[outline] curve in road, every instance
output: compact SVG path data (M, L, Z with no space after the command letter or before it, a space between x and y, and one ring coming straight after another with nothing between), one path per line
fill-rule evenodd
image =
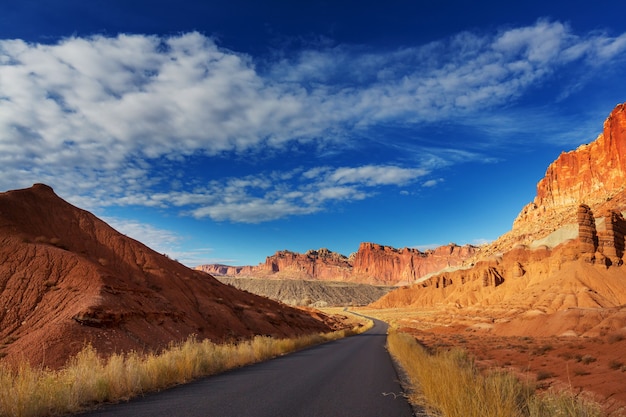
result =
M155 417L167 416L264 417L384 417L388 416L403 417L413 416L412 409L405 397L392 361L385 347L387 327L385 323L374 319L374 327L365 333L316 346L272 360L226 372L120 404L109 405L83 416L104 417L112 416Z

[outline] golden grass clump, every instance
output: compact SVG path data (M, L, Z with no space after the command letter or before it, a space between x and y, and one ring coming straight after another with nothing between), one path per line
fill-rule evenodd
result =
M390 330L388 338L388 348L393 357L397 360L408 376L412 389L409 398L412 403L425 408L432 416L451 417L547 417L556 416L579 417L598 417L602 415L598 405L565 393L550 393L536 394L533 386L522 382L509 372L495 371L483 373L478 370L473 359L464 351L459 349L443 350L430 355L411 335Z
M160 354L141 354L134 352L113 355L105 359L100 356L92 346L87 346L67 363L65 367L59 370L37 368L24 363L14 369L0 362L0 416L31 417L75 413L100 402L125 400L143 393L162 389L234 368L258 362L313 345L362 332L372 327L371 322L367 325L323 334L315 334L286 339L278 339L267 336L259 336L237 343L216 344L208 340L199 341L193 336L178 344L172 344Z

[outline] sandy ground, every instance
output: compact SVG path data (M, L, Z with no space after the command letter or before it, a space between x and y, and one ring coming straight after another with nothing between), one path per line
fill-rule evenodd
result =
M562 336L558 337L542 337L530 335L518 336L503 336L494 334L491 326L478 323L469 326L468 323L439 325L442 319L441 312L406 309L382 310L358 309L364 314L380 317L414 336L426 347L434 349L445 349L456 347L465 349L473 354L479 367L483 369L506 369L516 373L521 378L530 380L536 383L539 390L568 390L577 395L582 395L593 399L603 405L610 417L626 416L626 333L612 331L593 337Z

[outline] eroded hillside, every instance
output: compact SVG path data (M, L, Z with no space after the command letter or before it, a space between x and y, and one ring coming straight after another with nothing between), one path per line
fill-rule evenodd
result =
M40 184L28 189L0 193L0 355L3 361L29 360L33 364L60 366L87 343L91 343L99 352L106 353L130 350L157 350L192 334L218 341L264 334L283 336L330 330L331 324L300 310L224 285L208 275L188 268L119 233L90 213L75 207L59 198L50 187Z

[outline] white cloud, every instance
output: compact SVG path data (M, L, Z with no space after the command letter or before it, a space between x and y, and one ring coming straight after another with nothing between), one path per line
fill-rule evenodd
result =
M10 189L45 181L87 207L110 204L131 204L193 208L193 214L220 219L258 221L317 211L323 207L305 202L314 195L325 201L347 201L368 196L367 187L404 185L437 168L434 164L411 169L382 163L356 167L304 169L296 185L276 178L245 178L246 183L213 184L204 192L165 191L161 197L150 193L171 177L157 171L158 160L179 161L190 155L213 155L268 150L278 151L297 143L332 143L337 147L358 147L357 136L380 123L408 126L443 120L471 120L474 115L512 101L546 81L553 73L573 67L594 67L623 62L626 49L626 33L615 37L599 32L580 35L563 23L541 20L533 25L509 29L490 34L462 33L447 39L425 45L380 52L347 45L306 50L278 61L259 62L250 56L221 48L212 39L195 32L169 37L134 35L71 37L54 44L29 43L19 40L0 40L0 188ZM221 201L207 190L223 192ZM454 163L441 153L437 160ZM183 173L183 163L171 169ZM276 181L284 185L279 191ZM460 149L445 152L466 152Z
M363 183L369 186L386 185L402 185L416 178L427 174L429 172L424 169L409 169L393 166L379 166L370 165L356 168L348 167L343 167L335 170L329 175L329 179L339 184Z
M433 179L425 181L422 185L422 187L433 187L444 181L444 179L443 178L439 178L437 179Z
M174 232L158 228L151 225L133 220L110 217L103 217L102 219L119 232L128 236L146 245L157 252L170 254L182 241L182 238Z
M171 207L179 207L195 218L210 218L216 221L225 221L249 223L259 223L291 216L311 214L327 209L334 204L347 203L364 199L373 195L372 189L379 186L406 185L421 178L427 171L420 168L403 168L395 166L368 166L352 168L346 167L339 168L319 167L303 172L299 169L288 172L271 172L251 176L227 178L221 181L213 180L203 187L198 187L192 191L174 191L158 193L150 193L138 190L131 196L123 195L118 198L111 198L101 204L114 206L137 205L166 208Z

